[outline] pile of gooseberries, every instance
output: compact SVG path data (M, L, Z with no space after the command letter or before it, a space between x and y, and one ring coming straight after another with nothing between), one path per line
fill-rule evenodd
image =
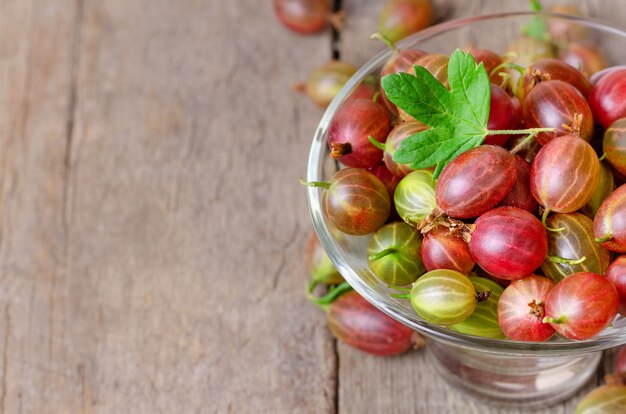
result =
M528 136L519 137L515 133L488 135L483 144L458 155L434 178L434 168L417 170L393 160L394 153L406 138L430 128L391 103L381 88L381 97L347 99L329 125L328 143L330 155L343 167L326 182L305 183L322 189L322 210L333 228L349 235L369 236L366 260L372 273L396 292L393 296L409 300L416 313L426 322L448 327L464 334L521 341L543 342L558 335L573 340L587 340L600 334L620 314L626 316L626 68L606 68L601 75L591 76L595 61L576 67L569 65L577 45L567 45L559 59L557 53L528 54L516 62L513 55L501 56L493 51L474 49L469 52L486 67L491 83L489 130L539 130ZM447 56L418 50L394 51L380 76L400 72L413 73L413 66L422 66L447 87Z

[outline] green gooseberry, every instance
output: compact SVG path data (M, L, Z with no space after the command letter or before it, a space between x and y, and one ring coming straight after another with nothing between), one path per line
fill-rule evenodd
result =
M605 162L600 162L600 178L595 190L587 204L580 211L592 219L602 203L615 189L615 179L610 169Z
M409 297L412 306L418 315L428 322L446 326L458 324L467 319L476 308L478 301L476 290L469 277L455 270L443 269L438 269L429 272L420 277L413 285Z
M575 414L599 414L622 413L626 412L626 385L618 384L608 384L593 390L584 397L579 403L576 408Z
M376 276L387 284L401 286L411 284L426 271L421 256L422 235L419 231L403 222L396 222L385 225L376 232L368 245L367 255L369 267Z
M486 278L475 276L468 276L477 292L490 292L489 297L485 300L478 303L475 310L469 317L462 322L451 326L450 328L461 333L482 337L503 339L506 337L499 326L497 308L499 299L504 289L497 283Z
M398 184L394 193L394 201L396 209L400 217L407 223L411 225L417 225L420 221L426 217L435 209L436 205L435 189L436 181L433 179L432 172L427 170L417 170L406 175Z

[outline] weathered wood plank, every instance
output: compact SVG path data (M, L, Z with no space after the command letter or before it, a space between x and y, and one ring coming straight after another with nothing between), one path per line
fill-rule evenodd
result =
M373 358L341 344L338 348L339 362L339 409L342 414L369 412L402 413L414 412L419 413L513 413L517 411L489 407L464 397L433 372L434 367L424 353L416 353L390 359ZM342 0L348 16L341 34L341 58L356 65L364 64L372 55L384 49L385 45L368 40L369 34L376 30L376 17L384 2L377 0ZM509 10L525 10L526 3L514 0L481 0L458 2L439 0L437 4L440 14L444 11L447 18L453 18ZM620 7L607 7L607 2L587 0L578 3L579 7L588 14L613 23L623 23L626 16ZM571 413L582 395L601 381L597 378L574 397L563 404L538 412L543 413ZM563 1L543 1L546 7ZM602 368L597 376L602 376Z
M81 361L76 352L82 345L67 342L66 327L60 317L60 303L65 300L58 290L59 284L67 275L66 261L67 229L65 221L66 165L67 145L71 130L73 66L76 56L77 29L80 18L80 2L73 0L46 1L34 0L11 0L0 2L0 128L0 313L1 350L0 411L7 412L50 413L80 411L84 399L80 369Z
M322 111L291 91L292 83L305 77L312 68L330 57L330 34L304 38L286 31L274 18L272 8L251 0L238 2L89 0L85 3L74 140L70 159L68 276L58 290L66 300L61 312L67 325L66 341L82 344L82 376L95 412L334 412L335 386L335 349L322 318L303 298L304 274L301 252L310 226L304 192L297 179L304 175L309 143Z

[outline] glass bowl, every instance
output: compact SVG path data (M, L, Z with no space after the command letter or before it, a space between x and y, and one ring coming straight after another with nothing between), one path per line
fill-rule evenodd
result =
M308 198L313 224L322 245L339 271L355 290L378 308L395 319L430 338L428 349L439 372L451 383L472 396L498 405L531 407L544 406L558 402L572 395L594 375L603 350L626 343L626 319L619 317L599 337L584 341L571 341L555 337L548 342L536 343L491 339L467 335L422 320L413 310L408 300L393 298L389 293L396 293L375 277L368 267L366 257L367 244L371 236L350 236L336 230L324 215L321 205L321 189L308 187ZM510 42L519 37L523 26L538 16L550 22L567 22L587 29L595 45L599 45L612 66L625 63L619 60L626 42L626 32L590 19L548 13L518 12L487 15L456 20L434 26L400 42L398 46L403 49L416 48L432 53L450 54L457 48L473 46L492 50L502 54ZM392 55L390 50L377 55L359 69L331 103L323 116L315 133L310 152L306 181L325 181L336 171L337 165L328 155L327 136L329 125L337 110L356 88L371 75L378 75L384 63Z

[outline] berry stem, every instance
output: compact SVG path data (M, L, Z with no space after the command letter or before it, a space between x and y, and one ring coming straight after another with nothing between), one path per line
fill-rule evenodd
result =
M386 150L386 146L385 144L378 141L373 137L372 136L368 136L368 140L376 147L384 151Z
M543 132L556 132L556 128L529 128L531 129L508 130L486 130L486 135L523 135L527 134L530 135L532 134L536 135Z
M541 221L543 225L547 231L555 232L559 232L564 230L564 227L556 228L547 227L549 226L546 224L546 220L548 216L551 211L549 208L546 208L542 216L542 220Z
M509 61L500 64L495 67L489 74L490 77L497 73L499 71L504 68L512 69L517 71L522 75L526 72L526 68Z
M569 259L558 256L547 255L547 260L554 263L558 263L568 265L575 265L583 263L586 259L586 256L581 257L583 258L577 259Z
M410 292L411 290L412 289L404 286L390 285L388 285L389 288L400 291L406 292Z
M398 50L396 45L395 45L393 41L381 33L377 32L376 32L371 35L370 34L370 39L375 39L379 40L383 42L390 48L392 52L396 52Z
M378 91L380 90L376 91L372 98L372 100L374 103L378 103L377 102L380 96L380 91Z
M516 145L514 148L510 150L510 153L514 154L514 155L519 151L525 147L531 142L533 141L537 134L529 134L526 138Z
M307 186L314 187L322 188L326 190L330 189L331 184L328 182L322 182L316 181L308 182L301 178L300 180L300 184Z
M609 241L613 238L613 235L610 233L604 236L599 238L595 238L595 241L598 243L603 243Z
M398 249L394 247L392 247L383 250L375 254L369 256L368 259L370 261L375 261L380 259L390 254L396 253Z
M318 307L323 311L327 312L331 303L335 301L338 297L347 292L352 290L352 287L347 282L343 282L330 290L327 294L321 297L316 297L309 292L307 292L307 298L310 302Z
M600 161L598 162L602 162L605 158L606 160L607 155L606 151L598 160Z
M407 293L403 294L391 294L389 295L395 298L408 299L409 299L410 295Z
M547 316L543 318L542 322L544 323L557 324L561 324L566 323L566 318L565 316L561 316L557 318Z

